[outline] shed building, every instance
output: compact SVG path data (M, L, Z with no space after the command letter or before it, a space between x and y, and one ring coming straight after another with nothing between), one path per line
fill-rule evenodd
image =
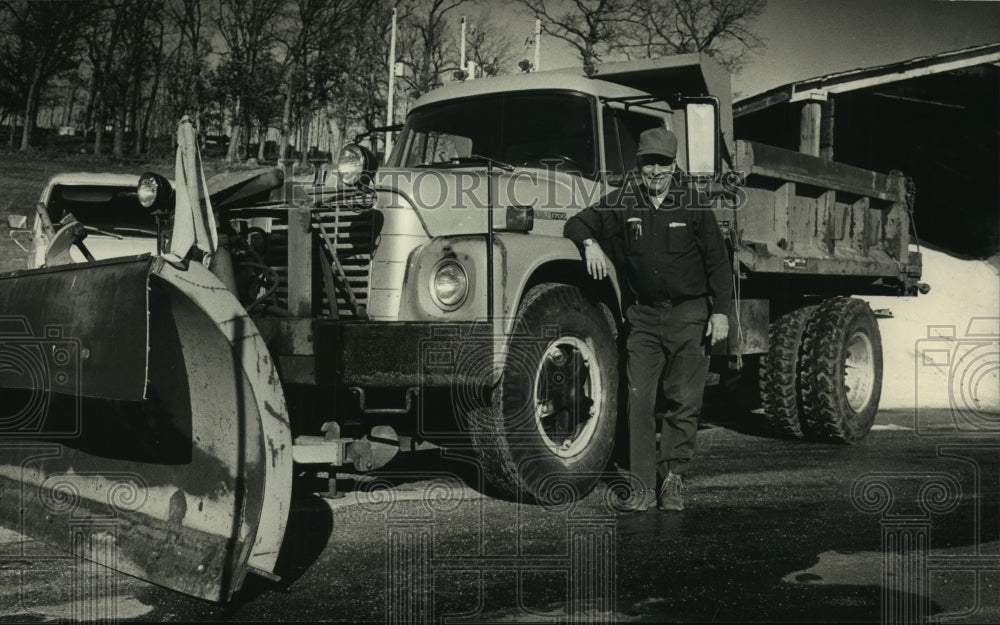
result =
M916 188L914 214L919 239L964 254L987 256L1000 251L1000 42L880 66L847 71L794 82L740 100L734 104L735 133L738 138L758 141L885 173L900 170L913 180Z

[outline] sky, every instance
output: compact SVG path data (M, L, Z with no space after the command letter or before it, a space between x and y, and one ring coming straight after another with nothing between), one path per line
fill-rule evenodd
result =
M839 71L884 64L980 44L1000 42L1000 1L990 0L965 1L917 0L769 0L754 29L767 45L762 54L749 57L742 72L733 79L733 90L745 97L786 83ZM493 20L506 24L520 58L532 58L533 49L522 44L533 32L533 18L507 5L490 9ZM541 69L579 66L579 60L572 48L557 39L542 36ZM476 18L470 10L469 20Z

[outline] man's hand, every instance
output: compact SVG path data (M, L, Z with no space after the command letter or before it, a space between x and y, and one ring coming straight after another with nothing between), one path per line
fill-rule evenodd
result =
M593 243L584 248L587 271L592 278L600 280L606 278L609 272L610 260L597 243Z
M707 324L705 336L711 336L711 343L713 346L717 343L727 338L729 329L728 316L723 314L712 314Z

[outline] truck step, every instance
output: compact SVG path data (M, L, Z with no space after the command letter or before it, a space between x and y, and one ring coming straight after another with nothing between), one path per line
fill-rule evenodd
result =
M325 464L339 466L344 464L346 445L353 439L339 438L328 439L322 436L311 436L303 435L295 438L293 442L292 456L295 463L302 464Z

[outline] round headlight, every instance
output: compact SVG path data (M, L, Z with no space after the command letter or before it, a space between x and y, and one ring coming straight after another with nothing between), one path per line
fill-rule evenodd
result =
M371 151L358 144L348 144L340 152L337 165L338 174L344 185L351 186L358 184L361 180L363 174L372 175L376 167L375 158Z
M157 199L160 184L154 177L145 175L140 178L137 189L139 202L143 207L148 208L152 207L155 203Z
M458 261L451 259L445 259L438 263L432 272L430 290L433 299L436 305L446 311L455 310L463 304L468 296L469 286L468 276L465 269Z
M154 172L145 172L140 177L137 186L137 194L140 205L154 213L158 211L169 211L173 210L172 200L173 190L171 183L164 177Z

